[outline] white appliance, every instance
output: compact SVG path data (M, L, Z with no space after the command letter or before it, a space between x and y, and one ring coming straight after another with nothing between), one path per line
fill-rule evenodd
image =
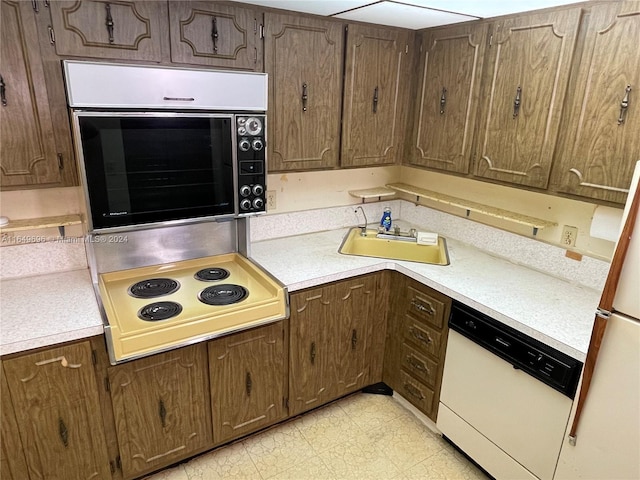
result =
M582 366L581 362L551 348L456 301L452 309L437 424L443 435L477 462L481 467L498 480L535 479L552 480Z
M571 438L568 430L562 448L555 479L640 480L640 221L636 212L636 221L617 285L609 281L604 290L617 287L611 315L605 320L606 326L597 356L593 347L594 337L587 356L586 366L591 358L597 358L595 365L588 394L583 398L584 404L575 433L575 438ZM622 226L627 221L633 199L640 194L640 161L636 167L623 217ZM612 270L621 251L617 248L612 263ZM573 420L578 402L576 401L571 415Z

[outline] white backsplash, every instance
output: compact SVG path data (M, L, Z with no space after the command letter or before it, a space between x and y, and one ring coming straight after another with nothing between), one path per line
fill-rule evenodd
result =
M573 283L597 290L602 291L610 263L585 256L579 261L567 258L565 249L479 223L402 200L391 200L387 202L370 203L362 205L366 213L370 227L378 224L385 205L392 209L392 219L400 222L404 230L409 226L414 226L420 230L438 233L446 238L450 237L496 256ZM354 213L357 205L252 217L251 221L251 242L354 226L363 222L361 212Z

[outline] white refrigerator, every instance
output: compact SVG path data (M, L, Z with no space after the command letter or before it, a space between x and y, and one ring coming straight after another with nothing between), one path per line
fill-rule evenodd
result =
M610 273L606 287L616 287L612 312L609 318L604 321L606 325L593 371L592 379L575 432L575 446L569 435L577 404L577 396L553 480L583 479L604 480L640 480L640 219L636 213L636 223L622 267L617 285L613 285ZM640 195L640 162L637 163L623 217L622 228L628 218L634 196ZM594 354L593 337L585 365ZM615 264L621 249L617 248L612 263L612 271ZM617 247L622 243L620 238Z

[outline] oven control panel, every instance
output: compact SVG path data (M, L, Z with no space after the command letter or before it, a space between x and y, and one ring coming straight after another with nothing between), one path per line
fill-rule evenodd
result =
M242 215L265 212L266 208L266 152L265 129L265 115L236 115L236 133L237 143L236 148L238 180L238 200L239 214Z

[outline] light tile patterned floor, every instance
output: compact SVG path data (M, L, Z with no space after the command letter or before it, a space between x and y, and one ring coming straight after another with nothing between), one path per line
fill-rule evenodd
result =
M231 445L200 456L188 462L148 477L147 480L216 480L220 479L243 480L368 480L383 479L412 480L487 480L485 475L441 438L432 432L399 403L389 396L355 394L298 418Z

